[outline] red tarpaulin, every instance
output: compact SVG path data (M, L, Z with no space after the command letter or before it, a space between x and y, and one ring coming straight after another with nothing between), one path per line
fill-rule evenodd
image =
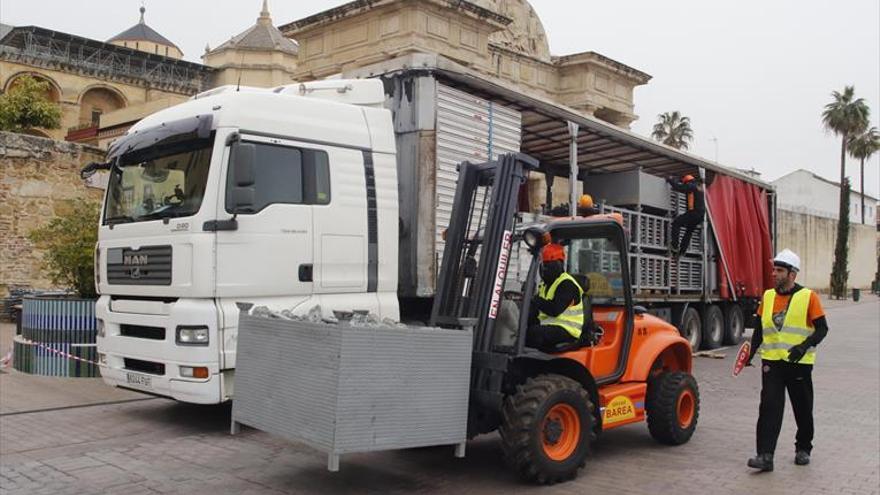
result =
M710 210L710 219L729 272L729 276L735 288L737 297L761 297L765 289L772 287L772 247L770 233L767 193L756 186L731 177L716 175L714 180L707 190L707 200ZM724 265L719 259L718 270L720 296L724 299L731 299L730 287Z

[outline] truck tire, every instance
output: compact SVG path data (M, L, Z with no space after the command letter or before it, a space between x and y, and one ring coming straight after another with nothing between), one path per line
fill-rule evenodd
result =
M730 303L725 307L724 316L725 327L724 338L724 343L728 345L737 345L741 342L745 326L744 313L742 307L737 303Z
M686 311L682 314L679 331L682 336L689 341L692 351L695 352L699 349L702 339L702 324L700 316L697 310L692 307L688 307Z
M724 338L724 316L722 310L718 305L713 304L705 307L702 328L703 337L702 342L703 348L708 349L715 349L721 346Z
M575 380L557 374L546 374L530 378L523 384L518 386L515 394L506 397L502 407L502 420L499 428L505 460L526 481L547 485L572 479L584 465L595 437L594 424L594 408L587 390Z
M647 415L647 423L650 434L657 442L668 445L680 445L688 442L695 430L698 421L700 401L698 386L693 376L684 372L676 371L662 373L650 381L648 385L646 405Z

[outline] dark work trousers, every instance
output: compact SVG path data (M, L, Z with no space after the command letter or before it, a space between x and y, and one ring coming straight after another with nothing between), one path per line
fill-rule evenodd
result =
M567 331L561 327L554 325L534 325L527 328L526 341L526 346L540 350L544 352L553 352L557 344L564 343L574 342L577 340Z
M680 246L682 252L687 251L694 231L698 226L702 224L705 214L703 210L691 210L675 218L672 224L671 241L672 248L677 250ZM686 229L683 237L679 243L682 227Z
M785 405L785 391L787 390L791 402L797 426L795 449L810 453L812 449L812 441L814 433L813 412L814 395L811 374L813 366L782 361L763 361L762 362L762 385L761 398L757 428L757 454L774 453L782 424Z

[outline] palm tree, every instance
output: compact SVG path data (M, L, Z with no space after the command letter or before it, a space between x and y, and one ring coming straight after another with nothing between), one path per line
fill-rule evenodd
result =
M689 117L682 116L679 111L662 113L658 115L658 122L653 126L652 137L656 140L673 148L687 150L689 146L689 141L693 141L693 131L691 127Z
M841 156L840 183L842 184L845 178L845 160L847 148L850 137L864 131L868 125L870 111L863 98L854 98L854 86L846 86L843 93L833 91L831 95L834 101L826 105L822 115L822 121L826 129L841 137Z
M865 161L870 160L871 156L880 150L880 133L876 127L871 127L870 129L853 137L848 145L850 154L852 157L860 160L861 207L861 223L865 224L864 177L864 167Z
M853 86L845 86L843 93L835 91L831 94L833 101L825 106L822 116L822 121L826 129L841 137L840 194L839 202L838 229L831 279L831 292L836 297L845 297L847 277L848 237L848 221L849 187L844 187L847 182L845 166L847 147L850 137L864 131L868 125L869 110L863 98L855 98Z

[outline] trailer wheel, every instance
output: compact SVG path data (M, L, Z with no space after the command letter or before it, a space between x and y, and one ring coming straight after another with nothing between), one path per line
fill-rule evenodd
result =
M502 409L502 420L499 428L505 460L516 470L520 477L528 481L541 484L551 484L572 479L576 476L578 469L584 466L591 444L595 438L593 408L588 392L581 384L565 376L553 374L547 374L529 378L524 385L519 385L515 394L506 397Z
M682 336L689 341L692 351L695 352L699 349L702 339L702 325L700 316L697 310L689 306L682 316L679 331Z
M646 405L647 413L647 422L650 434L659 443L670 445L678 445L686 443L694 433L698 421L700 401L697 383L693 376L685 372L677 371L662 373L650 381L648 385Z
M707 305L704 311L703 329L703 337L702 344L705 349L715 349L721 346L724 336L724 317L721 308L717 305Z
M736 345L741 342L745 327L744 318L744 313L742 307L736 303L732 303L727 305L724 312L725 328L724 343L730 345Z

